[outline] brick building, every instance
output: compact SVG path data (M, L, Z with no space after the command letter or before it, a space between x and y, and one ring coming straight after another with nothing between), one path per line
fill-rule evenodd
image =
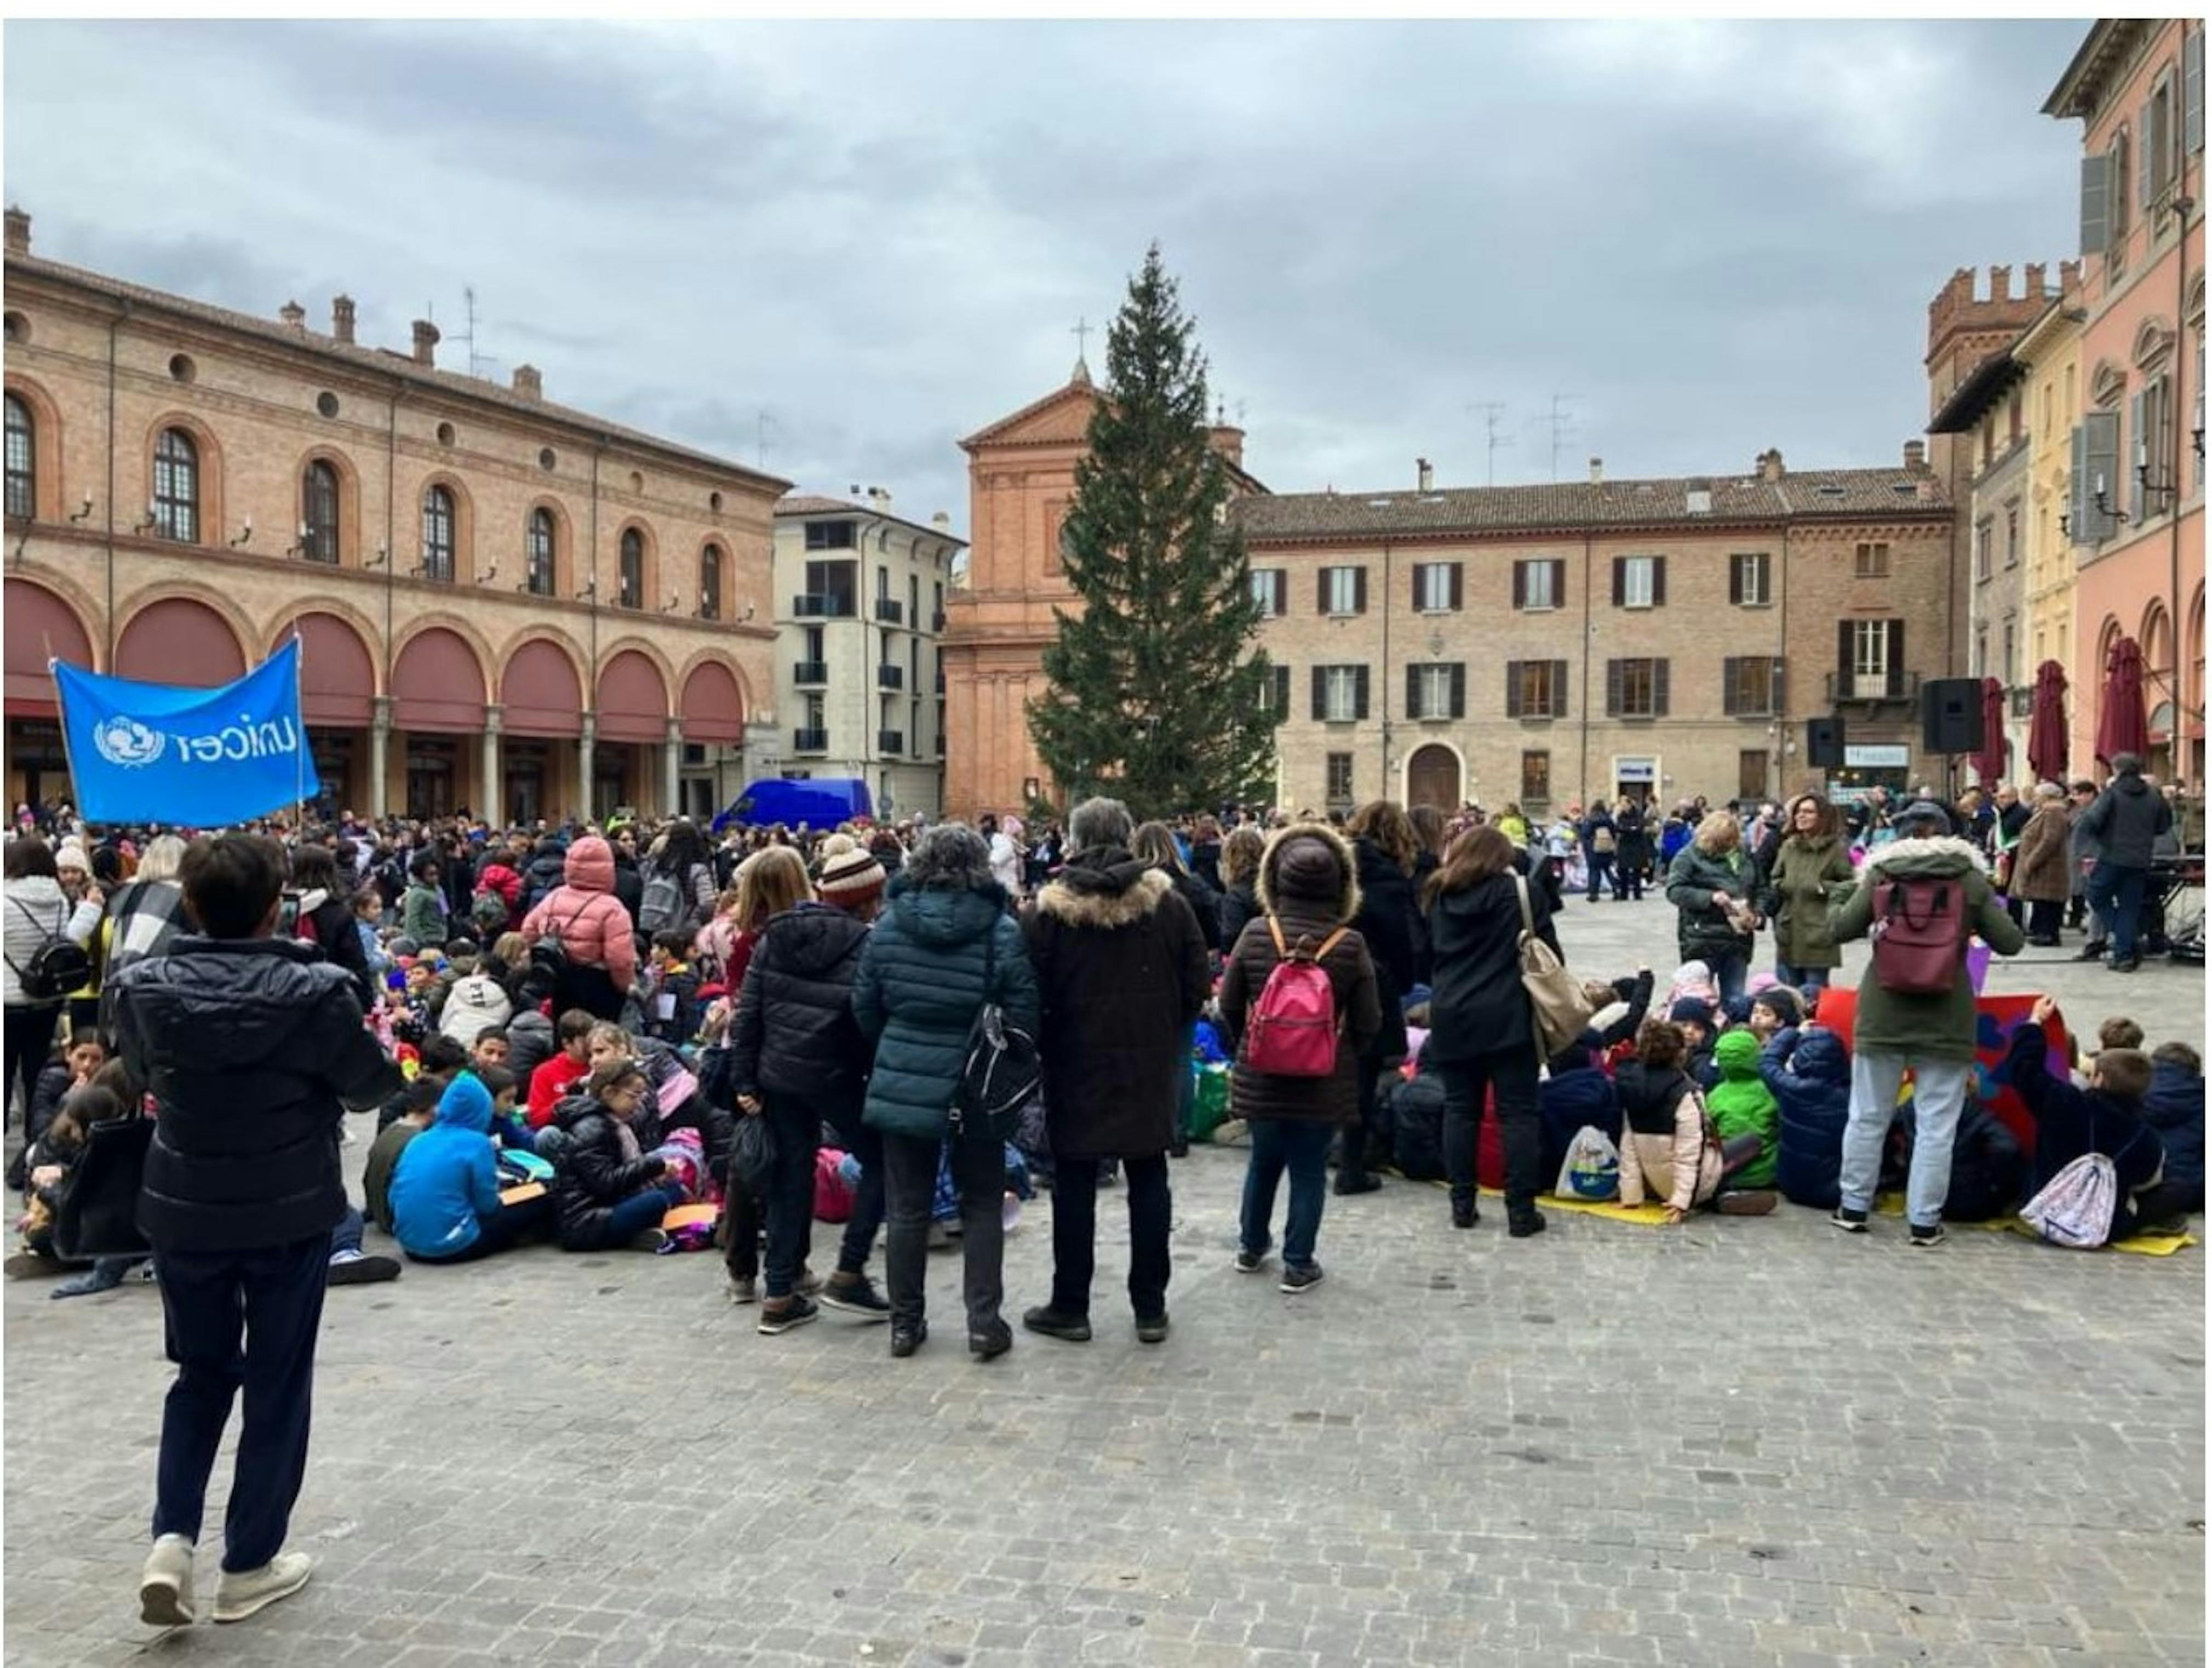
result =
M771 522L783 481L547 401L538 370L518 366L508 387L437 368L435 326L418 321L406 353L358 343L353 300L336 298L325 332L292 304L265 320L33 256L28 216L11 209L7 219L5 710L11 799L67 793L48 658L148 681L210 685L231 680L295 632L302 640L306 718L319 774L337 806L424 816L462 806L520 819L629 806L708 812L735 790L749 722L772 719Z

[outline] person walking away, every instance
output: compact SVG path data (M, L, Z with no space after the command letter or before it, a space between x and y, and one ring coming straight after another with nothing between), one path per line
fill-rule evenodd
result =
M141 1619L166 1628L196 1619L193 1564L207 1486L234 1400L243 1389L244 1414L213 1610L216 1621L237 1621L300 1589L311 1576L313 1560L283 1548L307 1462L315 1350L334 1229L348 1215L337 1133L345 1109L368 1109L399 1088L403 1077L366 1028L352 980L297 941L274 936L286 867L281 847L264 837L230 834L192 841L179 865L186 909L198 931L118 974L112 1002L122 1059L132 1077L152 1088L157 1114L137 1213L160 1283L169 1357L179 1368L164 1407L150 1554L141 1580Z
M617 1022L637 971L637 947L631 918L614 892L616 876L613 852L605 839L588 835L572 843L563 861L563 881L526 913L520 931L534 949L541 939L557 935L563 950L550 998L556 1012L579 1008L604 1021Z
M1598 901L1601 888L1609 889L1615 901L1622 896L1621 883L1615 868L1618 853L1618 828L1604 798L1595 798L1577 830L1584 854L1588 877L1586 901Z
M1917 1128L1906 1201L1911 1243L1920 1247L1940 1245L1954 1138L1977 1051L1976 998L1964 965L1970 934L1978 934L1998 955L2017 955L2026 937L2000 906L1976 847L1948 831L1949 816L1941 805L1923 799L1908 805L1894 821L1899 837L1873 852L1856 891L1838 913L1832 927L1838 943L1873 937L1877 946L1859 985L1854 1026L1850 1113L1843 1144L1839 1204L1831 1221L1847 1233L1866 1233L1884 1149L1905 1070L1914 1075ZM1934 935L1946 922L1954 943L1893 956L1889 947L1920 922Z
M1352 923L1361 902L1353 857L1346 840L1323 823L1291 822L1272 836L1261 860L1255 888L1263 913L1247 925L1226 958L1218 1005L1235 1060L1231 1075L1231 1114L1249 1126L1250 1144L1240 1215L1239 1271L1258 1272L1266 1262L1275 1197L1287 1170L1290 1186L1279 1289L1292 1295L1310 1290L1324 1277L1315 1252L1327 1193L1326 1158L1334 1133L1358 1117L1358 1064L1381 1028L1382 1018L1374 963ZM1261 1070L1249 1055L1251 1021L1279 963L1291 955L1315 960L1328 978L1336 1022L1333 1068L1324 1076L1295 1076Z
M1260 864L1266 848L1266 836L1250 825L1242 825L1231 832L1222 846L1221 872L1224 885L1218 903L1218 940L1224 956L1233 949L1247 922L1261 913L1255 887Z
M1171 1201L1167 1152L1177 1142L1190 1080L1191 1031L1211 990L1205 940L1193 906L1158 858L1132 852L1132 818L1121 802L1099 798L1079 804L1070 815L1071 852L1057 876L1042 888L1024 918L1024 935L1037 982L1045 1101L1053 1160L1053 1281L1049 1302L1024 1313L1025 1329L1072 1343L1090 1341L1089 1303L1095 1266L1097 1197L1102 1162L1119 1159L1126 1178L1130 1241L1128 1289L1139 1341L1155 1344L1167 1338Z
M94 897L72 903L62 889L52 850L34 834L9 840L4 856L4 933L0 933L0 967L4 967L4 1081L0 1083L0 1109L14 1106L19 1095L26 1116L31 1108L37 1076L46 1064L70 992L60 989L47 990L33 971L45 948L60 942L87 948L101 919L102 906Z
M1443 1142L1454 1227L1470 1229L1478 1222L1476 1138L1486 1095L1493 1097L1504 1150L1509 1234L1522 1239L1544 1231L1546 1222L1534 1201L1543 1186L1538 1077L1540 1049L1533 1009L1520 974L1524 896L1534 935L1559 953L1557 933L1544 892L1514 870L1510 843L1493 827L1466 831L1453 843L1428 895L1428 933L1434 957L1430 1034L1423 1051L1443 1075L1447 1099Z
M1340 1197L1376 1191L1382 1181L1369 1164L1369 1150L1377 1134L1378 1084L1389 1062L1403 1059L1409 1049L1403 1010L1405 996L1420 979L1425 934L1419 900L1411 880L1418 844L1409 819L1395 802L1376 799L1360 807L1346 827L1352 846L1359 901L1352 924L1367 949L1375 967L1381 1025L1358 1061L1358 1119L1345 1128L1334 1191Z
M1625 795L1617 802L1613 815L1615 838L1614 871L1616 898L1640 901L1653 856L1650 822L1642 802L1632 795Z
M1784 834L1776 851L1762 905L1771 923L1775 942L1775 978L1778 983L1799 990L1824 988L1842 959L1832 936L1831 915L1855 890L1856 876L1839 831L1835 807L1818 795L1802 792L1790 802Z
M1753 864L1742 850L1741 828L1733 816L1723 810L1709 813L1697 824L1694 839L1676 855L1668 870L1667 897L1678 911L1678 943L1682 961L1704 960L1717 981L1723 1004L1743 996L1759 919L1750 903L1756 876Z
M990 850L976 830L955 821L926 828L887 893L889 907L871 933L854 986L854 1013L874 1053L863 1119L884 1136L888 1233L886 1254L893 1356L910 1356L927 1338L924 1291L928 1233L939 1165L975 1020L987 1002L999 1004L1008 1024L1036 1035L1038 992L1019 925L1007 912L1008 895L992 873ZM963 1222L963 1293L970 1352L986 1362L1005 1353L1013 1340L1002 1318L1004 1152L1000 1143L988 1137L954 1142L951 1162Z
M2142 759L2132 754L2120 754L2112 761L2114 777L2080 819L2086 833L2098 842L2099 853L2085 889L2089 907L2097 916L2100 939L2110 943L2112 971L2133 974L2142 964L2137 948L2141 910L2156 842L2172 828L2172 810L2166 799L2143 779Z
M2060 944L2060 928L2070 885L2069 853L2071 821L2064 788L2056 782L2043 782L2034 789L2034 807L2021 828L2013 849L2010 883L2011 898L2027 906L2027 943L2049 949Z

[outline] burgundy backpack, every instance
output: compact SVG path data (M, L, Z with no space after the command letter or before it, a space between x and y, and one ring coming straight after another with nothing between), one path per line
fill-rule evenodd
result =
M1893 993L1915 995L1948 994L1963 974L1967 932L1965 917L1966 896L1963 877L1893 877L1877 882L1870 930L1874 967L1880 986Z
M1266 919L1279 960L1269 974L1249 1018L1243 1059L1254 1071L1277 1076L1311 1078L1329 1077L1334 1071L1339 1040L1334 985L1322 961L1349 931L1340 927L1315 949L1303 936L1297 945L1287 947L1279 919L1271 913Z

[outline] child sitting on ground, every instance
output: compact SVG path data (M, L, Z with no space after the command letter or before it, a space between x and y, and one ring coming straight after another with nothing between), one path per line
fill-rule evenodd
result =
M1735 1137L1748 1137L1759 1143L1755 1155L1730 1176L1730 1190L1767 1191L1765 1209L1772 1209L1779 1117L1778 1102L1761 1078L1762 1040L1748 1027L1725 1031L1716 1042L1713 1057L1718 1079L1705 1095L1717 1134L1724 1144ZM1735 1207L1741 1211L1749 1201L1745 1199Z
M586 1095L561 1102L558 1124L566 1137L554 1152L559 1242L566 1252L595 1252L620 1246L656 1252L668 1242L660 1223L668 1210L682 1201L683 1189L665 1180L663 1162L642 1153L631 1122L651 1092L644 1070L633 1059L611 1057L592 1070Z
M691 1041L699 1028L699 980L690 963L692 934L672 928L653 935L642 1001L646 1016L642 1034L675 1047Z
M1756 1156L1760 1147L1757 1137L1741 1137L1723 1145L1712 1132L1700 1093L1686 1072L1686 1041L1681 1030L1668 1022L1648 1021L1638 1033L1637 1058L1621 1065L1615 1080L1623 1114L1620 1174L1620 1202L1626 1206L1641 1205L1648 1191L1664 1199L1666 1222L1677 1225L1698 1204L1712 1202L1729 1174ZM1764 1198L1765 1210L1772 1208L1772 1194L1735 1196L1747 1200Z
M70 1092L90 1083L106 1063L106 1051L96 1032L86 1028L72 1033L66 1044L42 1067L34 1082L25 1125L25 1147L10 1168L8 1180L9 1186L24 1190L29 1151L52 1123Z
M532 1130L542 1131L553 1123L557 1105L585 1080L590 1070L588 1044L593 1027L599 1022L587 1010L571 1009L560 1015L556 1026L557 1052L536 1067L532 1074L526 1101L526 1122Z
M1673 1002L1665 1018L1682 1034L1685 1050L1683 1070L1697 1086L1706 1089L1717 1081L1717 1072L1713 1064L1712 1055L1716 1021L1713 1005L1709 1000L1686 996Z
M410 1143L434 1120L441 1090L429 1081L417 1081L402 1092L403 1108L378 1134L367 1154L363 1181L366 1216L388 1234L394 1233L394 1217L390 1198L391 1183L403 1152Z
M2204 1210L2204 1083L2201 1056L2190 1044L2177 1041L2162 1044L2153 1053L2151 1086L2143 1098L2142 1116L2159 1134L2166 1157L2165 1173L2160 1183L2139 1200L2139 1210L2146 1221L2165 1223Z
M1842 1139L1850 1117L1851 1061L1839 1036L1823 1027L1810 1025L1783 1029L1769 1040L1760 1058L1760 1077L1778 1104L1775 1181L1784 1197L1796 1204L1831 1210L1838 1204Z
M2158 1134L2142 1115L2142 1099L2152 1081L2151 1062L2138 1049L2103 1048L2094 1058L2086 1089L2049 1071L2045 1027L2057 1014L2057 1004L2048 995L2038 998L2027 1021L2015 1028L2002 1070L2035 1120L2037 1135L2030 1192L2039 1192L2065 1165L2090 1153L2102 1154L2112 1163L2118 1188L2108 1242L2132 1236L2141 1227L2136 1199L2159 1180L2165 1155Z
M488 1068L483 1078L471 1071L459 1074L443 1093L434 1125L405 1147L391 1180L391 1204L396 1236L410 1259L457 1263L491 1255L550 1225L552 1197L542 1189L512 1203L503 1200L495 1155L494 1122L514 1104L514 1079L502 1069Z
M94 1123L123 1116L125 1109L120 1098L108 1089L87 1083L67 1091L49 1125L26 1150L27 1204L19 1227L26 1250L40 1258L54 1258L53 1228L63 1186L82 1158L87 1144L86 1131Z

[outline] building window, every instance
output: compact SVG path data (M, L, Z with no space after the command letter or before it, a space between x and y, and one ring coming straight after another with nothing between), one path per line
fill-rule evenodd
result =
M2005 513L2005 544L2004 566L2008 568L2017 567L2020 559L2020 538L2021 511L2016 500L2007 505Z
M160 434L155 456L154 530L159 537L187 543L198 543L198 463L196 446L189 435L180 429L168 428Z
M1730 602L1737 606L1767 607L1772 600L1771 583L1771 556L1768 552L1735 554L1731 559Z
M1327 755L1327 798L1332 806L1348 805L1353 798L1353 755L1347 752L1334 752Z
M1731 716L1772 716L1783 708L1783 661L1778 658L1759 657L1723 658L1723 713Z
M1985 518L1976 524L1973 537L1973 576L1978 580L1985 580L1990 577L1993 523Z
M1365 612L1365 569L1355 567L1331 567L1320 569L1320 610L1326 616L1349 616Z
M702 550L700 565L699 618L709 621L720 620L722 614L723 570L723 552L718 544L708 543Z
M27 404L11 393L5 397L5 513L11 518L32 519L35 516L36 452L34 427Z
M526 527L526 583L530 594L550 597L556 594L556 529L551 512L542 507L532 511Z
M327 461L318 459L309 463L302 481L301 555L309 561L334 565L339 561L339 485L336 470Z
M1280 617L1286 613L1286 596L1285 573L1280 569L1252 569L1249 575L1251 591L1263 617Z
M1852 649L1850 667L1854 697L1860 699L1879 699L1889 694L1891 666L1889 650L1892 622L1885 620L1860 620L1850 622Z
M1988 651L1988 627L1984 624L1977 626L1974 635L1973 648L1970 670L1972 677L1978 679L1986 675L1989 662Z
M1859 543L1856 547L1855 576L1859 579L1882 579L1889 576L1889 547L1886 542Z
M1765 800L1770 793L1770 756L1765 749L1747 749L1739 752L1739 770L1738 798L1745 800Z
M857 610L857 568L852 561L809 561L805 566L806 598L828 617L854 617Z
M1616 607L1641 610L1665 604L1665 557L1640 555L1613 558L1613 603Z
M2172 80L2169 74L2159 82L2143 111L2142 195L2147 203L2160 204L2172 179L2174 158Z
M1413 583L1415 609L1423 612L1456 611L1462 605L1462 565L1456 562L1415 564Z
M1279 719L1289 716L1291 668L1285 664L1270 664L1268 680L1261 687L1260 710Z
M1664 658L1630 658L1607 662L1607 715L1627 718L1653 718L1665 716L1668 709L1668 664Z
M1550 801L1551 761L1548 750L1525 750L1521 753L1520 785L1520 799L1525 804L1530 802L1545 804Z
M1510 718L1546 719L1565 717L1566 713L1566 663L1563 661L1509 661L1506 665L1506 715Z
M1407 668L1407 717L1415 719L1456 719L1464 715L1465 664L1460 664L1412 665Z
M1352 722L1364 716L1360 698L1366 668L1349 665L1334 665L1315 669L1321 682L1321 718L1327 722Z
M455 505L451 493L441 486L433 485L425 491L422 502L422 565L424 577L440 583L451 583L455 566Z
M1565 561L1555 559L1542 560L1516 561L1513 570L1513 606L1518 610L1534 611L1556 610L1563 604Z
M805 548L811 550L823 549L851 549L856 547L854 524L848 520L835 521L809 521L805 525Z
M642 537L636 529L625 529L621 537L619 549L618 606L634 610L643 607L644 582Z

